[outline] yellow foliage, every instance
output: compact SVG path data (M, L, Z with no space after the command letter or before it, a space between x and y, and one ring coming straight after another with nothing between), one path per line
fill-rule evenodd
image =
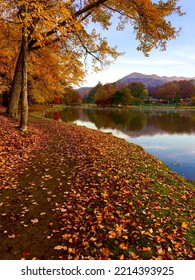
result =
M108 30L111 24L113 15L117 14L119 19L118 30L123 30L127 24L132 25L136 34L136 38L140 43L137 50L141 50L146 56L150 52L152 48L159 48L165 51L167 41L175 38L178 34L176 30L166 18L170 15L176 12L179 16L183 16L178 5L179 0L170 0L157 2L149 0L124 1L120 0L82 0L69 1L59 0L32 0L34 1L20 0L10 1L0 0L0 26L1 30L0 39L0 72L4 71L9 78L13 77L13 70L16 63L17 54L19 51L21 42L22 28L25 19L27 26L27 32L23 35L27 36L30 55L29 63L30 85L30 92L34 99L41 102L49 100L56 94L60 95L63 94L63 87L69 85L78 84L84 76L84 65L87 60L87 56L91 57L90 63L96 72L107 66L121 54L117 52L116 47L110 47L106 38L102 38L101 34L94 29L87 28L91 24L100 24L101 27ZM7 43L8 49L2 48ZM26 6L27 13L24 8Z

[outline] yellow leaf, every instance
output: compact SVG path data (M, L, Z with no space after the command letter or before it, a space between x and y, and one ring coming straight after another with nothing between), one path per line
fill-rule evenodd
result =
M186 228L185 229L189 230L189 226L186 222L182 222L182 228Z

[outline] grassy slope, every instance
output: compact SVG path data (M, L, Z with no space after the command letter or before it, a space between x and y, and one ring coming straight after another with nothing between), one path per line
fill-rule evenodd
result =
M1 259L104 259L195 259L195 230L194 225L195 187L173 172L160 161L147 153L140 147L104 133L77 126L60 123L50 120L31 118L30 125L30 133L22 134L15 130L16 123L0 116L1 126L1 142L2 184L0 188L0 213L1 217L0 228Z

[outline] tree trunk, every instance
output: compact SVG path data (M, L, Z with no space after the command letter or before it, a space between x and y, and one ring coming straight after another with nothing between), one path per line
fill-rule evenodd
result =
M17 118L18 109L20 96L21 92L21 88L22 72L22 45L21 47L16 66L13 80L10 92L10 98L6 114L12 118Z
M27 130L28 116L28 90L27 86L28 78L27 74L28 70L28 42L27 29L26 14L23 22L22 43L21 52L22 50L22 70L21 89L21 112L20 127L19 125L20 130L25 131ZM27 8L25 6L25 12L27 12Z

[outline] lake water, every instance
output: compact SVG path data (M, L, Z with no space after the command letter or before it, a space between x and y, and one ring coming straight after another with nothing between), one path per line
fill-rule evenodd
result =
M110 108L86 109L74 107L67 107L64 111L48 114L47 117L62 121L84 126L106 132L110 132L115 136L123 138L128 141L142 146L146 151L162 160L173 170L188 179L195 180L195 110L175 109L166 109L140 108L136 109L122 108Z

